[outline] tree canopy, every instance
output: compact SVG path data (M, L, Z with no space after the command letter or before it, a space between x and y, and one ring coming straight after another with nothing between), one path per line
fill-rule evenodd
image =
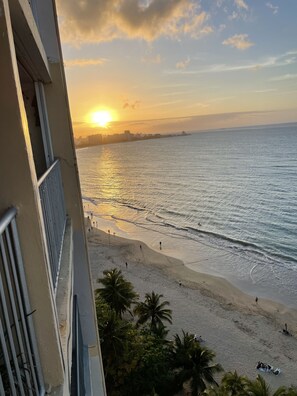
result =
M132 284L124 278L120 270L116 269L103 271L103 277L98 280L103 287L96 291L96 308L107 394L111 396L173 396L184 388L191 389L191 396L205 395L212 396L297 396L297 389L293 387L280 387L273 393L263 378L259 375L253 380L240 375L236 371L224 373L219 385L217 378L222 369L221 365L215 362L215 353L208 348L204 347L195 339L194 335L182 330L181 335L175 334L170 342L167 338L169 329L164 324L172 324L172 311L168 307L170 302L163 300L163 295L153 292L145 294L144 302L138 302L138 296ZM123 315L128 309L131 314L128 318ZM134 319L132 312L136 315Z
M97 289L96 293L100 295L110 306L120 318L124 312L128 310L131 306L138 298L138 294L134 290L133 285L123 277L121 270L115 269L107 270L103 271L104 277L97 280L104 286L101 288Z

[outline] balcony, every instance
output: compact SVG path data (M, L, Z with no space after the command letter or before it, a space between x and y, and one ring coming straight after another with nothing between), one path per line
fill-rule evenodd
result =
M64 200L64 195L61 176L60 163L57 159L53 164L39 180L38 183L43 217L45 229L51 274L54 291L56 290L60 267L61 256L66 222L66 214Z
M15 218L17 209L11 208L0 219L0 395L38 395L43 393L42 379L32 319L33 312L30 309L19 241Z
M72 361L71 384L71 395L75 395L80 396L86 395L85 387L85 383L84 372L87 371L86 368L88 369L88 360L86 356L88 352L84 350L81 328L80 317L78 306L77 298L76 294L73 299L73 328L72 351Z

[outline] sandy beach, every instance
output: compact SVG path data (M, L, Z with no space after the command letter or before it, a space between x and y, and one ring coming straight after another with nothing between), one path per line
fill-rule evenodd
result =
M205 341L205 345L216 353L216 361L222 364L225 371L236 371L241 375L246 375L253 380L259 373L255 367L259 360L281 369L281 374L277 376L271 373L261 373L265 380L274 389L282 385L288 386L297 384L297 311L288 308L280 304L261 299L256 303L255 298L243 293L221 278L199 273L188 268L179 260L165 255L166 248L159 252L151 249L142 242L123 238L108 234L95 228L91 230L87 229L88 244L94 289L98 287L97 279L101 277L104 269L118 268L122 270L124 276L132 283L142 299L146 292L154 291L163 295L166 300L170 301L170 306L173 312L173 324L169 327L170 334L181 333L182 329L201 336ZM281 333L285 322L293 336L287 336Z

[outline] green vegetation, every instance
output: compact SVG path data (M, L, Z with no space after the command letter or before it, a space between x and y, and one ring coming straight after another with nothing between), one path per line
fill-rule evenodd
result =
M125 280L120 270L114 269L103 271L104 277L97 281L104 287L96 290L96 306L107 393L110 396L174 396L184 388L193 396L203 395L216 396L297 396L297 389L293 387L280 387L273 393L259 374L255 380L251 380L234 372L225 373L219 385L215 379L217 374L224 369L214 361L215 353L195 340L194 335L182 330L182 335L175 334L173 341L167 341L168 330L163 322L172 323L172 311L167 307L171 304L167 301L162 301L163 295L154 292L146 294L143 302L138 302L138 296L131 283ZM130 309L134 303L134 310Z
M168 322L172 324L172 311L164 307L169 305L169 301L160 302L160 299L164 296L155 293L155 292L150 293L146 293L145 297L145 301L137 303L136 308L135 306L134 312L138 317L137 325L142 325L146 323L149 323L150 328L152 332L157 332L159 328L164 328L163 320Z
M177 383L182 387L183 383L190 382L191 393L194 396L201 394L206 388L208 384L217 384L214 378L215 373L222 371L222 367L218 364L212 364L215 355L211 350L201 347L192 334L186 333L183 330L183 335L182 339L177 333L174 338L173 351L173 361L174 365L178 370L176 374Z
M107 270L103 271L104 277L98 280L99 283L102 283L103 288L97 289L97 294L101 296L106 303L109 304L110 308L113 309L117 316L121 317L122 313L126 312L130 308L131 304L135 302L138 297L137 293L134 292L133 285L129 282L125 280L120 270L116 269L113 269L109 271Z
M270 388L266 383L262 376L258 375L255 380L251 380L244 376L239 376L236 371L233 373L229 372L224 375L221 381L221 385L217 388L212 387L206 390L203 394L210 396L276 396L297 396L297 388L293 387L288 388L283 386L279 387L275 392L271 392Z

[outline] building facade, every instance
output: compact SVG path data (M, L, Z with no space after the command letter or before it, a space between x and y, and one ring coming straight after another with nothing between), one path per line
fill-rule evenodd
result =
M80 188L58 27L55 0L0 0L0 238L0 395L106 395L104 380L84 225L84 221Z

